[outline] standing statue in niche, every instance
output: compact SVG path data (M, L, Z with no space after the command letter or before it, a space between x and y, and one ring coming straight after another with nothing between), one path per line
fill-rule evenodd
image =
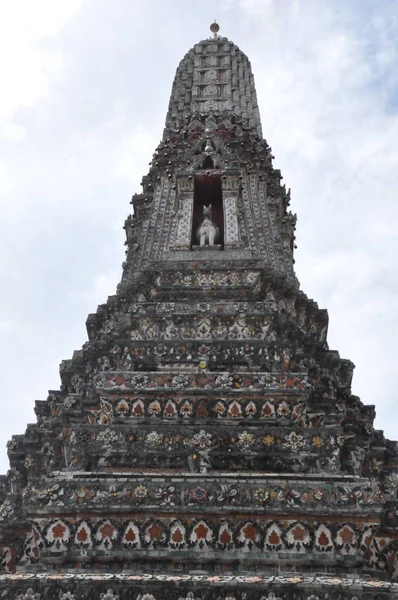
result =
M203 205L203 220L201 224L197 230L197 237L201 247L207 244L213 247L218 240L219 234L219 228L213 223L212 218L212 205L210 204L207 206Z

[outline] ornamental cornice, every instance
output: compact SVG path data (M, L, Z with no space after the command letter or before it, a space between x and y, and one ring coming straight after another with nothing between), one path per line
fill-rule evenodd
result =
M277 575L246 574L236 575L171 574L163 573L84 573L43 572L39 573L29 572L7 575L0 575L0 594L6 592L8 600L66 600L113 600L162 600L166 598L170 600L210 600L216 594L220 600L296 600L326 600L332 597L338 600L394 600L398 592L398 584L370 577L342 577L338 575L299 575L292 573Z

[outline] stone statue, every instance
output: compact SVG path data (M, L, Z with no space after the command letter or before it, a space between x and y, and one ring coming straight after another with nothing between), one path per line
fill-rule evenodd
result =
M200 242L200 246L204 246L207 244L213 247L218 240L219 232L219 228L213 223L212 218L212 205L210 204L207 206L203 205L203 220L201 224L197 230L197 237Z

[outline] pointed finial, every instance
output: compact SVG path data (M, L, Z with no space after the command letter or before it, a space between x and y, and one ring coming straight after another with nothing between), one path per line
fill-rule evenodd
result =
M217 34L220 28L215 19L214 22L210 25L210 29L213 33L214 34L214 38L217 38Z

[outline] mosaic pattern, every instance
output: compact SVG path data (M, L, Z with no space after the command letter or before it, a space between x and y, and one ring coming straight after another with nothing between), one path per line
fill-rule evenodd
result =
M239 340L221 340L216 342L198 339L194 340L177 340L178 346L168 340L162 340L162 343L151 344L146 340L136 340L123 347L116 344L112 346L108 354L101 352L89 361L87 365L88 371L85 379L86 383L93 384L93 377L101 371L133 371L139 369L141 364L145 364L145 359L155 359L166 365L169 370L173 370L173 363L178 365L182 363L186 366L193 365L196 369L201 361L205 360L208 366L227 362L247 369L247 365L255 365L268 372L287 371L298 367L301 373L307 372L311 364L310 359L290 354L291 350L278 347L277 343L269 341L266 345L259 345L250 341L243 343ZM336 371L335 377L338 381L347 376L340 367Z
M166 321L163 317L159 319L151 318L132 318L132 326L130 336L132 340L140 341L145 339L149 340L196 339L207 340L205 339L242 340L256 339L274 341L276 336L274 328L270 330L271 323L269 318L252 316L253 317L240 316L236 318L218 316L213 318L202 315L195 317L187 317L183 323L171 318Z
M262 314L271 308L270 303L264 302L223 302L225 303L216 302L184 303L180 302L159 302L155 303L134 303L129 306L128 311L131 315L140 314L180 314L185 315L188 313L194 313L219 314L219 313L236 315L236 313L245 314Z
M115 479L110 483L99 483L86 480L71 482L63 480L56 483L52 481L41 482L28 486L25 492L25 501L30 507L39 506L52 507L57 512L59 507L120 505L131 504L132 500L140 507L145 506L154 508L167 506L176 510L201 507L241 507L250 506L255 513L261 512L265 509L281 513L287 509L305 509L322 514L326 505L350 512L361 507L370 506L379 511L384 504L385 498L378 486L371 486L365 479L362 484L349 482L342 480L333 487L328 482L320 481L309 484L296 481L276 482L270 479L242 480L222 478L221 481L213 480L210 485L202 480L194 482L181 476L177 479L169 475L165 475L162 481L136 477L134 482L120 481Z
M224 206L225 233L225 244L233 244L239 242L239 234L237 214L237 201L235 197L227 196L223 198Z
M192 218L193 204L193 198L185 198L181 200L181 206L179 211L176 216L177 224L177 230L176 237L175 241L173 245L177 246L181 246L189 248L191 239Z
M307 375L293 374L278 374L264 373L256 374L246 373L242 374L218 373L178 373L171 375L151 373L127 375L123 371L119 374L112 374L100 373L95 377L95 386L100 389L134 390L139 389L171 389L176 390L209 388L207 389L252 390L271 390L275 391L282 390L301 391L313 387Z
M39 581L76 580L94 582L100 580L117 582L121 581L154 582L163 582L167 581L172 583L183 582L206 582L215 587L225 584L238 585L242 583L254 586L263 584L268 586L272 584L279 585L286 585L303 586L312 585L321 587L327 586L329 590L344 588L374 590L398 592L398 584L373 578L365 579L358 577L348 578L337 576L319 576L292 574L274 576L266 575L218 575L214 576L202 575L193 575L140 573L132 575L125 573L58 573L45 572L39 573L25 572L16 574L0 574L0 581Z
M212 111L216 114L222 114L225 109L249 118L248 123L255 133L261 137L261 125L258 111L256 94L250 69L250 65L246 56L234 45L224 38L221 42L204 41L194 47L185 57L177 70L165 126L175 129L179 119L195 111L204 112ZM238 92L232 93L230 82L236 87L238 75L242 83ZM202 56L203 60L198 60L198 54ZM189 77L185 76L188 71ZM220 87L219 83L225 84Z
M212 576L196 574L138 573L58 573L44 572L39 574L26 572L16 575L0 575L0 589L7 586L9 600L101 600L163 600L167 598L174 600L194 600L198 598L209 600L214 597L214 592L222 600L244 600L248 597L252 600L286 600L292 598L299 600L328 600L331 595L342 600L355 600L363 597L369 600L386 600L394 597L398 589L396 584L374 578L369 579L306 575L289 574L279 575L241 575L217 574Z
M269 552L304 554L310 550L316 554L327 555L354 555L360 550L365 550L372 544L376 544L376 554L380 556L380 550L386 550L383 544L382 537L375 534L376 524L362 524L338 523L332 526L328 523L310 522L294 520L281 521L277 520L260 521L252 518L243 520L229 519L192 518L188 520L181 518L166 519L162 518L124 519L100 518L93 517L82 520L71 520L67 518L58 518L47 521L38 518L34 523L34 537L41 554L62 553L79 554L81 550L116 551L122 548L149 553L166 547L170 553L188 548L202 556L211 551L225 553L235 551L241 559L246 554L253 554L252 560L263 560ZM27 539L27 547L30 554L31 535Z
M292 431L281 434L278 429L253 428L249 430L208 428L203 429L180 427L177 433L170 430L165 433L163 429L151 429L145 424L134 429L130 427L102 429L97 433L81 428L77 430L64 428L62 435L65 445L65 454L70 457L69 469L81 468L83 455L91 458L90 463L104 466L145 467L163 466L169 468L173 466L181 472L200 472L248 469L255 471L263 470L271 472L277 471L298 470L305 472L315 469L317 465L327 471L336 471L339 465L340 448L337 439L323 431L315 433L304 430L299 433ZM82 438L90 446L82 451L79 442Z
M131 329L130 325L134 323L134 315L142 317L184 315L191 327L197 327L194 321L198 319L206 319L210 315L216 315L221 320L225 321L226 326L234 321L227 317L232 316L236 319L244 319L249 316L261 316L266 317L276 325L285 324L283 335L274 333L274 341L286 342L289 331L286 320L288 314L291 326L297 335L303 334L314 338L315 336L324 338L324 331L327 324L326 316L324 311L317 311L295 298L284 299L280 298L278 302L269 289L268 302L257 301L247 302L238 302L219 300L205 298L200 302L176 302L172 297L166 302L160 300L158 303L133 303L127 307L123 306L107 315L102 315L103 319L97 333L120 333ZM166 289L169 296L180 283L178 276L173 283L171 290L167 281ZM224 279L228 274L218 272L218 280ZM259 319L249 319L249 323L258 323ZM154 294L158 297L163 290L161 289ZM228 290L234 289L232 280ZM130 319L126 316L126 312L132 315ZM296 319L300 319L298 329ZM211 291L204 288L206 294ZM182 320L172 321L178 324ZM93 315L96 321L98 316Z
M213 287L248 286L255 284L260 274L259 272L248 271L242 272L231 272L197 272L193 273L181 272L172 273L166 272L158 276L156 283L159 286L171 285L190 289L204 287L204 288Z
M109 414L107 422L116 417L140 419L147 417L170 420L179 419L186 421L194 419L207 419L214 417L218 420L248 420L251 424L258 420L269 423L277 423L281 426L318 427L322 425L324 413L316 413L316 408L309 417L304 399L290 398L268 398L264 400L253 399L241 400L226 397L210 398L206 397L192 398L180 396L172 397L139 397L131 398L102 398L100 412L107 410ZM107 424L97 421L98 410L92 410L88 416L88 421L92 423Z

